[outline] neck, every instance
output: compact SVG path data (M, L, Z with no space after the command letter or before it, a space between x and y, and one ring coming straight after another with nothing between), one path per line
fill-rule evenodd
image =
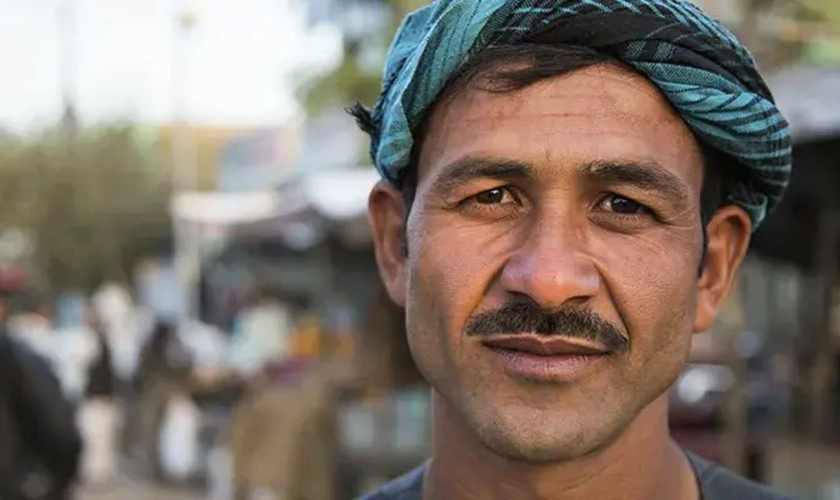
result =
M457 411L438 392L433 390L433 423L432 460L425 478L423 490L425 499L457 500L488 499L496 500L603 499L631 498L696 500L699 496L694 473L684 453L670 438L667 420L667 400L664 395L647 406L614 442L602 450L569 462L538 464L518 462L500 457L481 445L464 423Z

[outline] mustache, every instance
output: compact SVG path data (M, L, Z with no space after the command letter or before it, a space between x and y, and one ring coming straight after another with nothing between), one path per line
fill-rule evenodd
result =
M630 341L618 327L601 317L590 309L575 307L551 311L546 311L534 303L525 301L506 304L498 309L473 316L467 323L465 331L468 336L483 337L528 333L533 333L543 336L558 336L566 338L593 341L601 344L614 353L626 353L630 348Z

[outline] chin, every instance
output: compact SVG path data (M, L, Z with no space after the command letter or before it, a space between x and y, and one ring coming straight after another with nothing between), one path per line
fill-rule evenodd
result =
M468 424L476 434L482 445L496 455L513 461L536 464L563 462L578 459L597 452L606 447L616 439L626 427L627 423L611 419L606 411L593 416L585 412L571 412L560 410L537 410L525 407L511 408L496 407L491 409L474 407L464 412Z
M519 439L515 436L505 436L491 435L482 441L483 446L496 455L511 461L536 465L565 462L571 461L589 454L589 447L579 440L575 441L565 440L561 441L555 440L534 441Z

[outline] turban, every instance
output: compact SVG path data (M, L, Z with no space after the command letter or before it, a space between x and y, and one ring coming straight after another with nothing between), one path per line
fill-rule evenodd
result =
M384 70L382 94L373 111L354 110L363 128L371 134L371 155L375 166L384 179L397 184L409 162L418 126L449 80L472 57L491 47L524 43L560 44L587 47L615 57L648 78L670 102L697 137L739 162L746 174L727 188L727 201L743 207L751 217L754 229L781 199L793 168L790 129L758 71L751 55L730 32L687 0L438 0L410 14L403 22L390 48Z

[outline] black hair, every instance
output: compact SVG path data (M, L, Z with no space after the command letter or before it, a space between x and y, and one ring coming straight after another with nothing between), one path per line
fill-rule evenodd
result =
M523 44L492 47L473 56L454 74L449 78L439 99L426 113L414 133L415 138L408 165L393 183L402 193L406 209L405 217L408 217L416 195L419 153L428 130L428 119L435 106L445 105L468 88L474 88L493 93L508 93L517 91L549 78L565 75L591 67L604 65L634 71L619 60L610 55L587 47L568 45ZM734 159L713 147L695 135L701 150L704 164L704 176L701 197L701 217L704 243L700 267L701 273L705 265L707 245L706 225L717 210L727 202L728 186L742 178L744 169ZM351 111L361 125L368 122L362 106L356 105ZM368 131L370 127L362 127Z

